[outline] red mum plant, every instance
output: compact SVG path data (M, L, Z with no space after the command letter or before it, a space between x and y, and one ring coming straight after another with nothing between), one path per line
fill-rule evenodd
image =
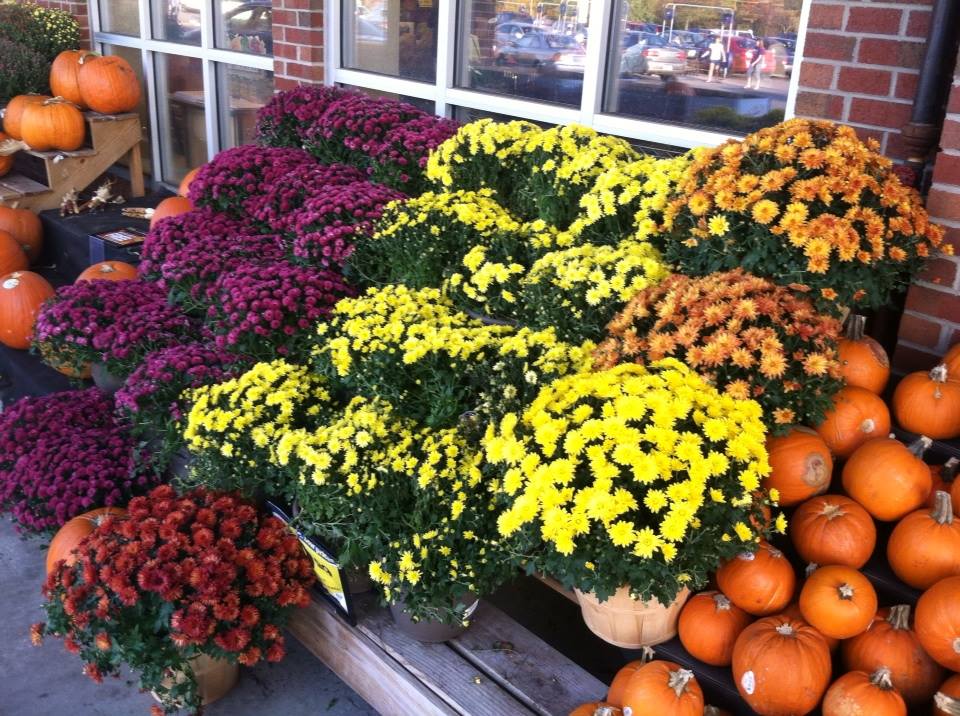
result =
M76 563L58 562L43 587L47 622L30 629L35 644L47 633L64 639L64 646L84 659L86 673L96 681L117 672L124 662L140 675L140 687L155 693L167 714L185 706L197 711L202 704L190 660L202 655L250 666L262 660L280 661L285 652L282 628L294 609L309 603L308 590L314 580L313 569L298 540L276 517L260 515L252 505L233 494L196 489L179 496L171 486L161 486L129 503L126 515L106 518L75 550Z

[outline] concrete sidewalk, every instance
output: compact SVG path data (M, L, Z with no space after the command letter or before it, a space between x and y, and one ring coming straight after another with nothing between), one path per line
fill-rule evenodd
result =
M0 716L124 716L147 715L153 700L148 694L139 693L135 685L128 686L125 679L107 679L99 686L83 675L78 657L65 651L60 640L49 638L37 649L29 641L29 625L43 619L40 590L44 574L45 545L42 540L21 538L5 518L0 519L0 645ZM206 716L375 716L377 712L289 636L287 658L279 664L262 663L252 669L242 669L239 685L223 699L205 710Z

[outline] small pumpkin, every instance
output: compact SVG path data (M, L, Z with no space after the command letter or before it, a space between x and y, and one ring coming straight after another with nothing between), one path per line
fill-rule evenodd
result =
M951 379L956 379L960 378L960 343L957 343L950 348L944 356L941 362L947 366L948 372L948 377Z
M933 716L960 716L960 674L954 674L943 683L937 692L934 697L934 709Z
M579 705L568 716L622 716L622 710L606 702L590 702Z
M861 445L869 439L887 435L890 431L890 416L888 408L881 398L866 389L855 386L846 386L833 396L833 407L825 414L825 418L816 429L834 455L840 457L848 457Z
M63 360L54 347L48 342L43 342L36 345L44 363L67 377L85 380L92 378L92 365L87 361L78 367L71 365L69 361Z
M50 87L54 95L62 97L82 109L87 108L80 92L78 77L80 67L87 56L97 56L89 50L65 50L57 55L51 66L49 78Z
M862 671L848 672L835 681L826 692L822 707L822 716L850 716L850 714L868 714L872 716L907 716L906 702L892 684L889 670L881 667L870 675Z
M899 579L916 589L926 589L941 579L950 576L960 575L960 520L955 520L949 493L940 491L936 495L935 505L932 509L924 508L908 514L896 526L890 536L887 547L887 555L890 566Z
M6 155L0 155L0 177L4 176L10 172L15 162L15 154L8 154ZM0 143L12 139L9 135L3 132L0 132Z
M9 102L4 110L3 123L3 129L10 137L16 140L23 140L22 129L23 112L28 105L41 103L52 98L46 95L32 94L14 96Z
M682 668L676 663L663 660L655 660L646 664L632 675L625 690L623 707L624 712L636 714L657 714L661 716L702 716L704 709L704 699L702 691L692 671Z
M762 541L756 552L743 552L722 564L716 573L717 586L734 604L750 614L757 615L775 614L785 607L791 600L797 580L792 567L781 551Z
M50 574L60 560L65 560L69 566L76 561L72 553L84 538L91 533L108 518L125 515L127 510L115 507L107 507L92 510L75 517L65 523L57 532L51 541L47 551L46 562L46 573Z
M890 375L890 362L887 353L877 341L864 333L866 318L858 314L851 314L847 320L845 334L838 342L838 357L841 367L840 372L847 385L863 388L877 395L882 394Z
M870 627L860 634L843 642L841 654L844 667L849 670L871 672L881 667L889 667L893 684L909 705L918 706L929 702L943 677L943 670L924 650L910 625L911 606L905 604L879 610Z
M953 486L958 472L960 469L960 460L954 457L950 457L943 465L929 465L930 469L932 481L932 487L925 506L933 508L936 498L937 491L951 492ZM958 513L957 503L954 501L954 513Z
M929 468L921 458L932 442L929 438L922 437L908 446L892 438L883 437L869 440L856 450L843 467L842 482L845 492L860 504L877 520L886 521L897 520L924 504L932 486L932 480Z
M746 628L738 638L734 648L732 671L737 688L741 696L755 712L763 716L789 716L808 713L817 706L829 684L831 673L831 659L827 643L817 630L801 621L782 616L772 616L760 619Z
M833 463L829 449L824 441L814 430L804 427L794 427L785 436L768 438L766 444L771 471L763 483L766 489L776 489L779 493L779 506L784 507L795 505L812 496L823 493L828 489L832 475Z
M751 616L735 605L722 593L715 591L707 591L695 595L688 600L680 614L678 625L679 638L684 647L696 659L715 666L730 666L734 643L739 635L752 621Z
M928 436L933 439L951 439L960 435L960 382L954 379L948 380L948 370L946 364L940 364L928 372L922 371L912 373L904 377L897 386L894 392L892 402L894 416L901 427L908 431ZM960 378L960 374L956 374L956 378Z
M868 561L874 550L876 542L876 527L869 513L855 501L842 495L821 495L812 498L798 507L789 523L791 539L801 559L808 563L843 565L858 569Z
M43 238L43 231L42 224L37 214L27 209L0 206L0 230L10 232L27 253L29 261L36 261L39 257L42 248Z
M178 190L178 195L182 197L188 197L190 185L199 171L201 167L196 167L189 171L180 182Z
M622 707L625 692L627 684L634 673L647 663L652 657L652 651L644 650L644 658L637 660L630 661L617 672L609 687L606 701L611 704L618 707Z
M105 114L117 114L135 110L140 100L141 94L140 82L130 64L122 58L115 56L87 56L81 60L78 75L79 90L84 104L92 110Z
M15 349L26 349L30 347L37 314L43 302L54 296L54 289L42 276L29 271L21 271L8 274L0 279L0 343Z
M864 631L870 625L877 610L878 601L876 592L869 580L856 569L840 565L827 565L816 569L808 576L800 592L799 605L804 619L824 635L838 639L847 639Z
M23 112L22 126L23 140L32 149L38 151L75 151L83 145L86 131L86 125L83 115L77 107L59 98L52 98L40 103L34 103L27 106Z
M87 268L77 277L76 282L98 280L108 280L112 281L131 280L137 278L137 267L125 262L109 260L97 263L92 265Z
M29 259L27 253L23 248L9 232L0 230L0 275L4 275L13 272L27 269L29 265Z
M937 662L951 671L960 671L960 576L952 576L939 581L924 592L917 603L915 612L914 629L919 640L925 651Z
M164 198L154 210L150 220L150 227L151 229L161 220L165 218L180 215L191 211L193 207L189 199L179 196Z

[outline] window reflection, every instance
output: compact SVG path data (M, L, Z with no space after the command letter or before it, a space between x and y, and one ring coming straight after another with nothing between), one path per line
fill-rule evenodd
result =
M104 54L111 55L116 55L126 60L131 66L141 86L141 97L137 107L133 111L137 113L140 117L142 131L141 148L141 157L144 173L148 175L152 174L152 162L151 139L152 131L147 104L147 90L143 72L141 50L134 48L112 45L104 45ZM127 157L119 159L117 163L127 167Z
M372 97L376 97L396 100L410 104L425 112L434 113L436 105L434 101L395 93L384 92L369 88L359 87L341 83L340 86L346 89L350 89L359 91Z
M344 67L380 73L408 79L434 82L436 75L437 47L437 4L445 0L347 0L342 3L343 23L342 61Z
M235 0L219 0L218 20L217 47L250 54L267 55L272 54L272 3L268 0L239 1Z
M137 0L102 0L99 4L101 26L104 32L136 36L140 35L139 11Z
M189 170L207 161L207 142L202 64L199 59L158 53L155 61L160 129L160 140L163 180L177 184Z
M793 65L801 3L794 0L773 0L760 4L741 3L695 4L617 0L606 73L603 111L659 121L733 133L746 133L782 121Z
M217 68L221 130L222 142L224 148L253 143L256 132L256 114L273 96L273 72L218 63Z
M203 0L152 0L154 16L153 23L154 35L157 39L161 39L179 43L199 46L201 42L201 8L204 4Z

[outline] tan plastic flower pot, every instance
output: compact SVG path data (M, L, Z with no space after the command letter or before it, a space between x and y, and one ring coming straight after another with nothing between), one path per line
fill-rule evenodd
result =
M201 654L189 661L198 685L198 693L204 706L208 705L222 698L235 686L239 678L239 664ZM173 677L167 682L172 685L177 677ZM156 693L152 693L155 700L160 701Z
M594 594L575 590L585 623L592 632L605 641L619 647L634 649L663 643L676 636L679 613L691 593L685 588L673 602L665 606L655 599L645 602L632 598L628 588L623 587L604 602L600 602Z

